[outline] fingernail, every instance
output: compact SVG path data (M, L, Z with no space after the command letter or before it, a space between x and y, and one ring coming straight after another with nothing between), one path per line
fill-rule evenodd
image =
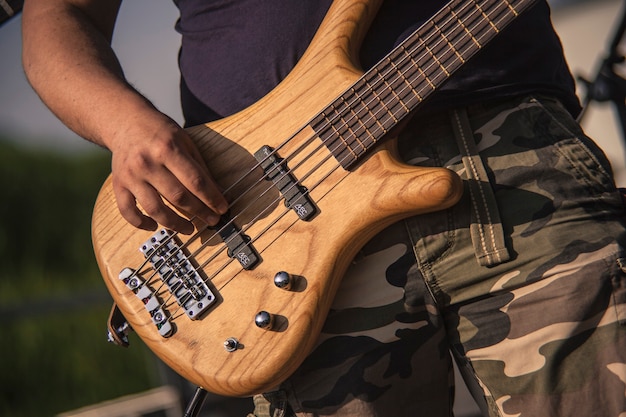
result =
M225 214L229 210L229 206L227 202L225 202L221 204L217 207L219 215Z
M205 218L206 223L210 226L214 226L219 222L220 218L220 216L212 215Z
M183 234L186 235L190 235L194 232L195 228L195 226L190 222L183 224L178 231Z

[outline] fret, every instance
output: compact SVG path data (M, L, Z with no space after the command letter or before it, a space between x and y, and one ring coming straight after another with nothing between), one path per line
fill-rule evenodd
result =
M512 5L512 4L505 0L504 1L504 2L513 15L516 17L520 14L519 13Z
M418 45L409 44L410 48L402 48L402 51L406 56L405 64L409 69L404 72L410 72L410 77L413 81L412 83L421 96L425 96L431 93L429 90L424 90L424 87L430 87L433 91L437 88L439 83L436 78L441 74L437 70L437 66L432 63L428 54L422 54L418 57L413 51L416 49L424 49L424 43L421 37L417 33L414 37L413 41L418 41Z
M391 119L395 122L398 122L398 117L408 113L409 110L406 105L402 102L402 97L398 94L405 88L403 87L409 85L404 77L400 76L390 79L383 77L378 69L374 68L371 72L372 76L365 79L368 87L371 91L380 91L376 95L379 100ZM393 70L396 70L392 60L387 63L393 67ZM376 86L379 82L381 87L377 89ZM384 127L384 123L381 123L381 127Z
M434 21L435 25L440 29L448 47L451 48L459 60L460 64L464 63L467 56L472 56L466 51L462 52L464 48L468 43L474 45L474 47L481 48L481 43L477 41L476 36L479 33L481 25L484 25L483 16L474 9L470 7L460 8L457 10L447 7L448 11L451 18L444 22ZM477 49L471 52L477 51Z
M418 67L418 70L422 78L425 82L420 85L423 87L428 86L432 89L432 91L436 90L437 86L436 83L431 80L421 67ZM430 94L431 91L428 91L424 92L423 88L420 90L422 91L424 95Z
M433 50L428 50L420 36L416 36L425 51L427 52L417 59L411 57L411 61L418 71L419 75L417 78L422 95L427 95L434 91L441 86L442 83L448 79L449 75L439 62L433 61L429 58L432 56Z
M478 49L482 49L482 44L476 39L474 35L467 26L465 22L459 16L455 10L450 10L451 13L455 18L459 25L468 37L475 45Z
M452 0L369 71L362 76L356 83L311 121L311 126L342 167L347 169L380 140L394 127L444 83L459 68L535 0Z
M391 100L392 103L396 103L396 109L390 107L390 111L395 115L402 115L407 113L411 110L404 102L406 94L402 95L404 90L409 89L409 92L414 92L413 87L407 80L406 76L400 76L390 80L384 77L376 69L372 72L384 84L385 90L390 92L393 97ZM389 60L387 64L392 67L394 72L398 74L401 74L397 66L394 62ZM373 88L369 83L368 84L369 88Z
M351 102L353 107L355 106L361 110L361 113L357 113L358 116L368 117L367 119L382 117L381 112L385 112L381 102L377 98L377 92L373 90L368 85L368 79L364 77L349 91L350 95L346 96L345 100L348 107Z
M436 22L432 23L434 27L446 43L446 46L454 53L461 64L465 64L465 59L463 55L459 52L458 47L455 43L455 40L458 40L460 35L462 40L463 34L463 27L457 18L457 20L449 32L445 26L446 25L441 26ZM450 10L451 15L453 10Z
M380 93L374 90L371 94L371 100L367 103L362 102L369 112L367 121L371 126L375 125L383 127L385 119L386 120L392 119L395 124L397 121L387 103L389 100L384 98L390 94L390 89L382 89Z
M379 100L372 99L368 104L363 99L364 94L360 92L363 88L364 82L363 85L359 85L358 91L354 88L351 89L351 95L343 97L344 103L348 113L346 125L349 138L354 139L348 141L354 153L359 156L363 154L371 145L375 144L374 135L371 130L378 118L382 117L383 110Z
M403 97L402 103L406 109L412 109L416 100L421 101L422 97L416 87L415 78L423 74L427 79L427 74L422 72L420 75L415 75L420 72L421 68L419 64L411 54L405 47L402 47L397 50L397 54L393 57L397 60L391 62L394 71L394 75L399 74L397 78L400 78L403 82L403 87L399 90L399 94ZM423 59L423 64L427 64L429 60Z
M395 111L394 106L390 107L391 103L397 103L397 100L390 100L386 101L380 97L376 97L375 103L380 104L380 108L379 111L371 112L371 117L369 120L370 122L379 127L385 132L385 125L396 125L399 119L395 115ZM391 89L390 91L387 87L384 91L391 93Z
M404 111L409 112L415 104L415 100L422 101L422 97L416 89L414 83L408 81L415 79L415 74L418 70L411 59L412 65L407 69L404 67L400 67L392 61L388 64L391 65L396 73L404 73L404 76L396 78L396 83L401 82L402 87L396 88L394 94L398 95ZM393 83L389 88L394 88Z
M349 138L348 142L352 144L353 151L358 155L368 150L363 141L368 139L364 132L367 132L367 127L365 123L368 118L372 118L371 112L356 93L344 99L351 99L351 97L356 97L356 104L349 106L346 102L345 107L349 110L345 117L349 120L344 123L348 138Z
M512 6L507 0L501 0L492 10L489 17L489 21L494 29L495 32L497 33L502 29L512 20L519 14Z
M485 13L483 9L479 4L475 4L475 6L481 13L485 19L493 29L494 30L496 34L500 32L500 30L490 19L487 13Z
M446 58L445 56L440 56L431 50L430 46L426 43L420 38L425 50L430 56L433 60L445 74L447 79L450 75L450 74L442 63ZM444 49L444 54L448 51Z
M402 98L399 93L403 90L403 84L406 84L401 76L390 78L384 77L381 72L388 72L385 65L381 65L372 69L366 76L362 78L364 90L359 92L365 94L370 93L371 97L367 104L370 109L373 121L377 125L378 129L375 136L386 133L389 127L394 125L411 110L402 102ZM382 63L389 65L389 61Z
M382 126L378 117L374 117L373 112L360 98L354 86L349 92L335 101L327 110L324 115L324 121L335 120L335 123L327 123L327 129L323 131L320 136L337 160L349 163L356 161L370 147L376 143L374 138L382 136Z
M341 138L341 143L337 144L338 145L344 144L336 148L341 151L346 151L351 154L350 160L359 159L357 158L368 149L358 139L354 134L349 123L347 122L346 117L350 117L349 112L351 111L349 107L345 106L345 102L340 106L348 111L339 112L334 108L334 114L328 115L333 119L337 120L341 123L335 123L330 126L335 137ZM358 121L358 118L350 118L354 121Z
M417 70L415 65L410 62L410 55L400 48L370 71L366 77L371 88L389 111L389 118L393 125L406 115L413 108L415 99L416 92L411 82L412 75ZM383 122L387 130L390 126L390 122Z
M336 128L337 124L331 123L329 125L329 129L324 132L320 136L335 158L340 162L346 159L349 160L358 160L358 154L354 153L346 140L345 136ZM333 119L325 119L329 121Z

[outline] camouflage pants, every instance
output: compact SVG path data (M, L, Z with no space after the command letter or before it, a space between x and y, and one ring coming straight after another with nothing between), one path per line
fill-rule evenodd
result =
M620 417L626 412L626 260L622 247L624 242L623 203L614 186L608 161L557 102L548 98L529 97L476 106L442 115L418 116L399 138L399 149L407 162L417 165L450 167L463 178L466 190L461 201L449 210L415 217L391 226L365 246L345 276L317 346L297 372L275 392L255 397L255 415L342 416L451 416L454 391L451 360L455 360L484 415L532 417L579 416Z

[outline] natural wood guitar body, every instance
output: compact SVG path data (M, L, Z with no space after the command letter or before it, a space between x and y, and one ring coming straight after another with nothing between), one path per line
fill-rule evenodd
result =
M355 59L361 41L380 1L336 0L303 58L284 82L256 104L233 116L189 130L214 176L223 188L231 204L230 218L259 254L259 262L251 269L245 269L227 254L226 245L213 229L201 230L192 237L176 236L216 298L214 304L198 318L191 319L179 308L139 249L154 233L134 229L119 215L109 177L98 196L93 215L93 243L99 265L109 291L131 326L152 351L182 376L214 393L235 396L245 396L274 388L297 368L314 346L340 281L353 257L366 241L393 222L411 215L447 208L457 201L461 193L461 182L455 174L443 168L417 168L401 164L395 156L394 141L390 139L375 147L349 169L344 169L322 143L309 123L320 111L357 81L362 74ZM318 210L312 218L303 220L285 205L277 187L267 179L254 154L266 144L276 150ZM147 282L163 305L173 330L166 338L159 333L145 305L118 275L127 268ZM291 289L280 289L273 282L278 271L285 271L296 277ZM265 310L274 316L273 328L264 330L255 325L255 315ZM231 337L238 341L234 349L226 349L225 344Z

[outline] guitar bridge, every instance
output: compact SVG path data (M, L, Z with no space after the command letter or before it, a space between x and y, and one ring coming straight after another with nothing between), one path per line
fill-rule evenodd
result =
M176 301L190 319L196 320L216 301L216 297L203 280L189 258L183 251L183 249L170 231L162 229L157 232L141 246L140 250L144 255ZM157 294L158 290L153 289L145 279L141 277L137 271L130 268L124 268L119 274L119 278L143 303L160 335L167 338L173 334L174 328L171 322L171 318L164 308L164 303Z
M161 229L157 232L141 246L140 250L149 261L163 282L190 319L197 320L217 299L204 281L171 232L165 229Z
M162 303L156 295L155 291L146 283L144 279L139 276L136 271L130 268L124 268L118 276L124 283L143 303L159 333L163 337L170 337L173 333L173 327L166 312L163 309Z

